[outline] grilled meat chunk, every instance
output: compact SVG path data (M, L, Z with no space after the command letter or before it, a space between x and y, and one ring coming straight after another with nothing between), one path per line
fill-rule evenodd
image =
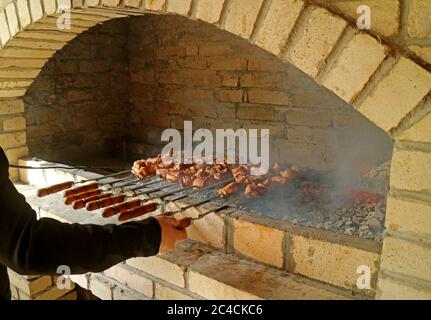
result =
M231 194L235 192L239 189L240 184L236 182L232 182L225 186L226 187L221 188L217 191L219 195L223 198L225 198L229 196Z

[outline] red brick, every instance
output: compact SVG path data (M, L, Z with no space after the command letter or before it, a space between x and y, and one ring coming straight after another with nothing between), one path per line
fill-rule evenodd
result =
M239 76L234 74L223 74L222 77L223 77L222 84L223 86L228 87L238 87L239 85Z
M288 105L289 101L289 97L287 93L279 91L261 90L257 90L253 89L248 91L248 101L251 103L265 104L282 105Z
M280 60L274 58L270 59L266 58L259 58L251 57L248 62L248 70L253 71L277 72L282 72L286 70L287 69L287 65Z
M94 100L95 97L94 92L87 90L73 89L75 90L69 90L66 94L66 99L70 102L83 101Z
M284 83L283 77L281 74L259 73L250 73L246 74L242 74L240 77L240 85L243 87L251 87L272 88L282 88Z
M234 57L211 57L209 58L208 59L208 64L210 68L210 69L217 70L244 70L246 67L246 61L244 58Z
M217 91L217 99L222 102L242 102L243 100L243 91L239 89L240 90L231 90L224 89Z
M260 120L277 121L279 116L278 112L274 109L274 107L263 106L249 105L240 105L237 112L237 117L240 119L256 120Z
M161 47L156 49L156 58L165 58L173 56L185 56L186 51L184 47L174 46L170 46L166 47Z
M204 45L199 45L199 51L201 55L208 56L226 55L230 54L234 52L232 47L230 45L226 44L202 44Z

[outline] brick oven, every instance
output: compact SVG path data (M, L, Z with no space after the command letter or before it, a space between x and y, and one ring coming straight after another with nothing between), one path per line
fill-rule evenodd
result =
M7 0L0 3L0 142L12 164L27 166L63 166L57 169L38 170L11 168L10 174L40 216L48 216L67 222L90 223L120 223L117 216L102 218L101 211L73 210L58 193L45 198L35 197L35 188L69 180L96 179L111 172L106 169L128 170L133 161L159 155L164 144L160 137L167 127L183 131L185 121L193 121L193 129L270 129L270 162L300 165L301 173L289 186L278 187L261 197L249 198L240 195L234 204L223 208L224 200L208 201L211 190L179 198L164 198L164 181L153 184L138 196L159 203L159 212L181 210L180 217L209 213L188 227L189 239L167 254L149 258L133 258L102 273L71 276L73 283L102 299L372 299L431 298L431 197L431 177L426 165L431 162L430 110L430 29L426 22L431 6L425 1L365 1L373 13L372 29L360 31L355 25L357 1L248 0L72 1ZM57 277L22 276L10 271L14 299L77 299L74 286L61 291L56 285Z

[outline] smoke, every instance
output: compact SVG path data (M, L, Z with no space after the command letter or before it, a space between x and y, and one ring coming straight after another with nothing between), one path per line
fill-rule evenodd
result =
M372 123L358 112L352 110L352 119L354 119L349 126L338 128L336 136L332 150L334 158L334 188L340 190L348 188L358 187L365 188L361 185L362 179L361 177L368 173L371 169L391 159L393 146L393 142L389 135ZM385 183L388 183L388 177L385 177Z

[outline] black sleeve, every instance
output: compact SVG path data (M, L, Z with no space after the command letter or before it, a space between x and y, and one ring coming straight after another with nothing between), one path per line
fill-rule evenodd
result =
M8 178L8 165L6 157L0 147L0 263L21 274L55 274L59 265L66 265L70 267L72 274L102 271L114 265L131 257L154 255L158 253L161 239L161 230L157 219L150 218L143 221L126 223L121 225L108 225L104 226L73 224L62 223L54 219L44 218L37 220L35 211L26 203L25 199L15 188Z

